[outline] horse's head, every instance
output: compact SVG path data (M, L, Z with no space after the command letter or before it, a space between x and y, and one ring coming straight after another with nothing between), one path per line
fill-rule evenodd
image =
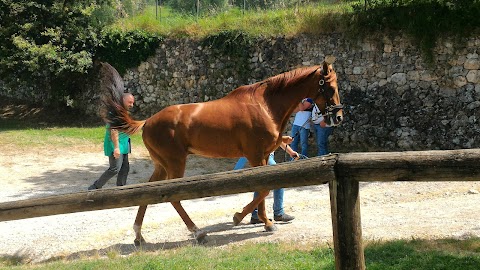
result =
M343 106L340 101L340 99L337 81L336 73L331 63L325 61L320 69L316 73L319 79L318 86L318 92L316 95L315 102L321 111L324 117L327 124L331 126L336 126L340 124L343 120Z

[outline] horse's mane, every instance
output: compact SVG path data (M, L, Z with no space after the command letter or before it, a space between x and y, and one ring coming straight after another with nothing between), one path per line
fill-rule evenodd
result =
M283 73L269 78L261 82L267 85L266 92L275 92L278 90L283 88L288 85L295 84L299 81L303 80L317 70L321 66L313 66L307 67L298 68L294 70Z
M311 74L317 70L321 66L314 66L310 67L304 67L300 68L277 75L271 77L259 82L249 85L241 86L236 89L230 93L230 96L233 97L247 93L253 95L257 90L261 88L265 88L265 92L273 93L280 89L281 89L288 85L293 84L299 81L304 79Z

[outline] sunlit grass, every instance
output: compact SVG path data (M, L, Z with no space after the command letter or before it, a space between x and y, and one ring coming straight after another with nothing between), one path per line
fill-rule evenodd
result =
M79 127L58 127L38 128L24 127L18 126L14 129L8 130L4 130L0 132L0 147L3 149L16 149L21 150L32 149L38 147L42 148L47 147L65 148L68 147L83 148L81 147L89 148L100 145L103 146L103 141L105 134L105 126L77 128ZM142 137L138 135L131 136L132 144L143 145Z
M304 245L297 243L281 243L268 243L236 245L225 247L186 246L173 249L150 252L139 251L125 257L119 256L118 251L113 250L92 258L84 258L73 261L57 261L44 264L31 265L25 264L20 260L0 259L0 269L66 269L163 269L270 269L335 269L334 252L330 245L324 244L316 244ZM415 240L375 241L367 242L365 246L365 260L367 269L382 270L408 270L412 269L433 270L449 270L453 269L472 270L477 270L480 263L480 238L472 237L464 240L452 239L429 240L413 239Z
M111 27L121 29L125 31L136 30L140 29L161 35L174 37L185 36L200 38L224 30L240 30L248 34L256 36L269 36L284 35L288 36L300 33L314 33L331 32L336 31L345 24L341 16L352 12L351 4L312 4L295 8L290 8L270 10L247 10L243 11L237 8L233 8L207 16L198 17L191 15L181 14L174 12L168 7L160 7L157 12L154 5L147 7L143 13L139 15L120 20ZM327 18L328 22L323 18Z
M451 239L427 240L415 239L410 241L400 240L385 242L370 242L365 249L365 256L367 263L367 269L379 270L414 269L430 270L441 269L448 270L452 269L471 270L478 269L480 262L480 252L478 248L480 241L479 237L473 237L465 240Z

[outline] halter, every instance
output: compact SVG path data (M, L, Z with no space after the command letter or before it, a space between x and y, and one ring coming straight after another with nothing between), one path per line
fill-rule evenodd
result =
M323 69L319 68L321 73L321 77L318 83L319 85L318 93L317 98L319 94L320 95L323 95L326 101L325 112L323 115L326 119L326 117L331 117L336 114L339 110L343 109L343 105L340 103L336 105L328 105L328 102L329 98L325 97L325 93L326 89L325 88L326 86L324 77L326 77L322 74L322 70Z

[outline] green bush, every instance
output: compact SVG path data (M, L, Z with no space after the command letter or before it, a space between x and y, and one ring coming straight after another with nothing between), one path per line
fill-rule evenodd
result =
M41 89L49 99L50 103L62 102L66 96L70 95L80 90L76 84L79 78L85 75L92 65L92 56L98 43L98 29L92 25L93 13L97 7L106 4L107 0L64 1L54 0L46 1L34 0L24 1L2 0L0 4L0 60L0 77L5 84L17 89L21 86L28 89ZM102 23L97 26L103 27Z
M160 37L140 31L125 32L102 30L120 17L127 16L129 12L133 13L141 8L141 1L129 0L116 1L110 0L93 0L71 1L50 0L46 1L34 0L24 1L2 0L0 4L0 56L0 78L3 83L15 91L21 88L31 89L37 93L43 92L47 100L41 100L46 104L61 106L84 91L86 83L92 80L92 74L93 59L97 58L109 62L121 71L137 65L149 56L153 54L160 41Z
M224 30L214 34L210 35L204 38L202 42L202 45L211 49L214 56L228 56L232 59L231 63L235 63L234 67L237 71L239 75L243 77L249 75L249 57L255 38L240 30Z
M153 55L161 42L162 38L154 34L152 34L139 30L125 32L117 30L108 30L103 33L101 38L102 42L97 51L96 57L101 61L108 62L117 69L120 74L123 74L129 68L138 66L141 62L146 60L149 56Z
M202 42L202 46L208 47L216 52L220 53L234 57L248 57L248 53L253 42L253 38L249 35L243 31L239 30L224 30L214 34L213 34L205 38Z

